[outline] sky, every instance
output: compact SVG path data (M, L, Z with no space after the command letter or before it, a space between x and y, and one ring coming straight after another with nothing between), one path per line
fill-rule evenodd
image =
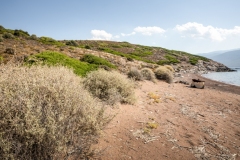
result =
M51 37L57 40L97 40L122 41L126 41L130 43L151 46L163 47L168 49L185 51L193 54L210 52L214 51L240 48L240 0L38 0L1 0L0 5L0 25L9 29L22 29L30 34L34 34L39 37L44 36Z

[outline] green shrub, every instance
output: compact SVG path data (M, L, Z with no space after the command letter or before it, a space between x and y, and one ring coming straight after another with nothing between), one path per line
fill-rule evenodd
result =
M32 34L29 38L33 40L37 40L39 38L34 34Z
M158 67L155 71L156 78L160 80L164 80L168 83L172 83L173 81L173 73L168 69L164 66L159 66L161 67Z
M55 40L55 39L48 37L41 37L38 39L41 43L51 45L56 45L60 47L60 46L64 46L64 44Z
M154 73L151 69L147 68L143 68L142 70L141 68L141 73L144 79L147 80L155 82L156 81L156 77Z
M99 70L90 72L83 81L83 83L85 87L88 91L92 93L92 95L104 101L108 104L112 105L117 103L118 102L123 102L133 104L135 100L134 91L134 83L123 75L115 71L113 71L109 72L101 69Z
M192 65L196 65L197 64L199 59L196 57L191 57L190 56L189 61Z
M88 150L90 145L94 141L100 130L106 122L103 107L82 87L80 78L74 74L71 70L63 67L51 67L43 66L21 67L7 66L1 65L0 70L1 74L0 79L0 115L1 119L0 124L0 155L1 159L34 159L38 160L49 159L61 159L70 155L81 155ZM79 160L84 157L78 157Z
M61 53L55 52L48 51L44 52L28 57L25 63L26 64L30 65L35 64L40 64L52 66L55 65L60 65L68 67L73 69L74 73L80 76L85 76L87 72L98 69L97 68L97 65L85 63L73 58L68 57L68 56Z
M13 39L14 37L14 35L10 33L5 32L3 35L3 38L8 39Z
M133 62L135 60L133 58L129 57L127 57L127 60Z
M4 30L5 29L1 24L0 26L0 30Z
M21 37L29 37L30 36L28 32L21 30L14 30L14 36Z
M83 48L87 49L91 49L91 47L87 45Z
M4 62L3 61L3 57L1 55L0 57L0 63Z
M3 38L1 34L0 37L0 42L3 42Z
M170 55L165 55L165 57L168 61L169 59L170 64L176 63L180 63L179 62L174 56Z
M138 81L142 81L143 79L143 77L140 71L136 68L131 68L127 75L128 75L128 78L132 78L134 80Z
M108 61L102 58L89 54L85 54L81 59L81 61L82 61L92 64L107 66L111 68L115 68L117 67Z
M77 47L78 45L78 43L73 40L69 40L71 41L67 41L66 44L66 45L73 46Z
M156 63L159 65L162 65L169 64L171 63L167 60L160 60Z
M172 64L180 63L180 62L175 56L168 54L165 55L165 60L159 60L157 64L161 65Z

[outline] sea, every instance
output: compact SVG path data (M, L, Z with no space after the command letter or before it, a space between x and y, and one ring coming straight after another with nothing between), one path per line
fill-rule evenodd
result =
M240 86L240 67L236 67L231 69L236 70L235 72L212 72L207 74L203 74L202 76L210 79L222 82L229 84Z

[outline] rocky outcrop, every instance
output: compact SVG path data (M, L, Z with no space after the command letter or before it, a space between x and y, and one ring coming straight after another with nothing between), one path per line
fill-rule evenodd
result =
M191 65L186 65L182 64L175 66L176 73L175 76L181 76L182 72L183 74L187 73L202 74L206 74L210 72L228 72L233 71L233 70L222 64L211 60L207 62L208 61L205 61L199 60L197 64L193 66Z

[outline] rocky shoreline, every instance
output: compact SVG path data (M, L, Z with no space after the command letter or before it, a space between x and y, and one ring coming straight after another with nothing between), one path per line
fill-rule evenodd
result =
M178 65L172 66L175 68L175 72L176 71L174 76L176 77L180 77L185 74L206 74L212 72L231 72L236 71L222 64L211 60L208 62L200 60L199 60L197 64L195 66L183 65Z

